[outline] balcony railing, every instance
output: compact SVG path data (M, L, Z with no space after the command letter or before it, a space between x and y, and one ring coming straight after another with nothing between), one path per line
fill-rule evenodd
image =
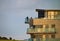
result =
M38 39L36 38L34 39L31 38L26 41L60 41L60 38L56 38L52 39L54 38L46 39Z
M43 29L32 28L28 28L27 31L27 33L55 33L57 31L55 30L57 29L53 28L48 29L50 28L46 29L41 28Z

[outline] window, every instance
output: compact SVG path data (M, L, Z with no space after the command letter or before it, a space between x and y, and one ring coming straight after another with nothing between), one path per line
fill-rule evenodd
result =
M40 32L42 31L43 25L36 25L35 27L35 31Z
M42 28L43 28L43 25L40 25L37 27Z
M46 25L46 28L49 28L49 25Z
M31 34L31 38L35 38L35 35Z
M45 32L48 32L49 30L49 25L46 25Z
M49 11L48 14L48 19L54 19L55 16L54 11Z
M33 28L35 28L35 25L33 25Z
M52 24L51 26L51 30L52 32L56 32L55 24Z
M39 25L40 28L43 28L43 25Z
M49 35L44 36L47 38L49 38Z
M55 34L53 34L52 33L51 38L55 38Z
M38 18L44 18L45 16L44 12L45 14L45 11L44 10L40 10L38 13Z
M35 25L32 25L31 28L34 29L35 29Z
M48 12L48 19L52 18L51 17L51 12Z
M55 14L55 19L60 19L60 12L56 11Z
M37 33L36 38L43 38L43 35L38 35Z
M52 24L52 28L55 28L55 24Z

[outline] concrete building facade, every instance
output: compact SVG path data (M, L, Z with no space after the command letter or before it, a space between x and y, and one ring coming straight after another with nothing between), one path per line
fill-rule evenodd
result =
M60 41L59 39L60 37L60 10L52 10L54 9L50 10L51 9L47 10L41 9L36 9L36 10L38 13L38 17L36 18L31 18L33 17L30 18L26 17L25 23L28 24L29 24L29 28L27 28L27 34L30 34L31 38L31 41L58 41L56 40Z

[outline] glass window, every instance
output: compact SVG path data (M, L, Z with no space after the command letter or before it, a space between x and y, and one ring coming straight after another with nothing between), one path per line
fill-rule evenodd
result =
M48 19L51 19L51 12L49 10L48 15Z
M56 20L58 16L58 12L57 11L53 13L55 13L55 18Z
M51 15L51 19L54 19L54 12L52 10Z
M49 25L46 25L45 32L48 32L49 29Z
M35 25L34 24L31 28L35 29Z
M43 28L43 25L38 26L41 28Z
M60 19L60 12L56 12L55 19Z
M52 28L55 28L55 24L52 24Z
M48 19L54 19L55 13L54 15L54 11L48 11Z
M49 11L48 14L48 16L51 15L51 11Z
M55 34L53 34L52 33L51 38L55 38Z
M35 28L35 25L32 26Z
M54 11L52 11L51 14L52 15L54 16Z
M44 36L47 38L49 38L49 35Z
M36 35L36 38L43 38L43 35Z
M56 31L55 24L52 24L51 27L51 31L54 32Z

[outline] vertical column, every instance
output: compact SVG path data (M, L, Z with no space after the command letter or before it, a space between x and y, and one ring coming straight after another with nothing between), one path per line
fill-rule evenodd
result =
M46 39L46 35L43 35L43 41L47 40Z
M44 34L43 37L44 40L46 38Z
M45 26L47 25L43 25L43 29L42 32L45 32Z
M50 33L49 38L51 38L51 34Z
M51 19L54 19L54 11L51 11Z

